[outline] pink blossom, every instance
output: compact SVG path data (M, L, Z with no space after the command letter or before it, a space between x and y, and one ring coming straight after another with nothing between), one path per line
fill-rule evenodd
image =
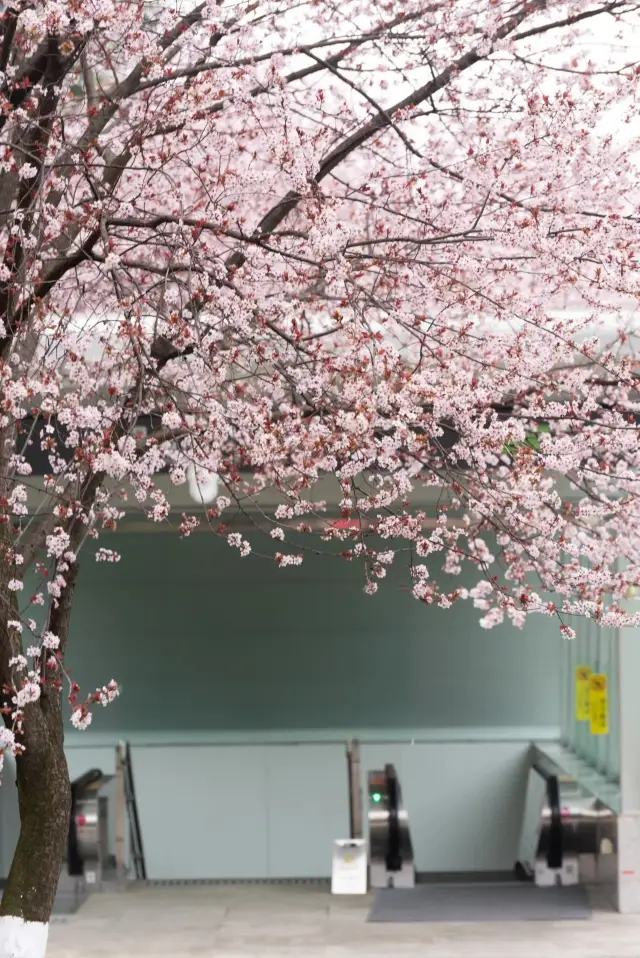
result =
M115 563L119 562L121 558L120 554L110 549L101 546L96 552L96 557L95 555L96 562L104 562Z
M91 724L92 718L92 713L82 707L79 707L72 710L70 718L71 724L78 730L85 730Z
M18 708L22 708L27 704L37 701L40 697L41 692L40 685L34 682L26 682L17 692L13 699L13 700Z
M283 569L300 565L306 553L331 553L358 569L367 594L390 589L388 567L405 574L414 600L444 609L468 600L483 627L523 627L534 613L556 617L562 636L576 634L565 621L588 618L607 628L640 623L628 599L640 582L640 466L637 331L640 142L636 122L640 77L610 29L638 38L640 10L620 0L602 6L575 0L566 26L566 3L365 2L274 4L234 12L232 3L147 5L129 0L78 0L72 11L58 0L16 6L17 29L7 35L7 110L0 131L0 168L10 215L0 227L0 279L7 294L1 323L0 428L18 440L8 455L0 523L13 533L4 555L8 580L7 627L32 657L35 680L21 651L12 657L15 730L29 718L20 707L40 684L68 682L73 724L87 727L92 707L118 698L112 682L81 700L59 654L68 636L43 632L16 603L43 607L42 622L55 621L86 545L97 539L97 563L121 561L109 538L130 510L187 538L196 530L225 539L244 558L272 539L267 558ZM38 79L11 92L15 76L31 76L38 49L52 36L66 53L50 122L41 124L44 87ZM204 509L187 477L215 477ZM42 483L27 482L35 456L46 464ZM295 534L300 552L272 551ZM193 502L172 513L171 501L191 495ZM22 595L34 572L35 596Z
M61 556L69 549L70 538L68 533L60 527L57 527L53 534L46 537L46 543L48 554L52 556Z
M60 638L49 631L43 632L42 640L42 644L44 648L55 650L59 647L60 643Z

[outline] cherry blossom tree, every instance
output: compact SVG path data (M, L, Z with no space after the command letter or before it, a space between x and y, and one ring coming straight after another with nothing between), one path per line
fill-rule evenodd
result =
M620 605L640 574L638 399L633 317L638 298L638 181L639 5L628 0L216 0L145 3L134 0L19 0L4 7L0 45L0 678L4 691L1 748L15 753L22 829L0 909L0 954L42 955L68 829L70 793L63 743L64 707L78 729L90 724L93 707L118 697L114 680L85 698L65 671L65 654L83 545L115 528L127 510L139 509L153 522L174 522L159 476L200 488L202 503L175 523L179 535L206 526L246 558L256 545L250 522L272 543L266 558L284 567L304 561L305 550L327 552L327 561L360 563L364 590L375 593L392 563L404 563L415 600L444 607L471 600L485 629L506 619L519 628L530 613L552 615L567 640L579 615L613 627L629 620ZM30 474L33 448L47 453L44 487ZM478 573L474 589L460 588L455 577L466 564ZM275 514L260 507L267 488L282 497ZM431 512L413 505L417 488L434 496ZM98 561L118 561L110 539L94 553Z

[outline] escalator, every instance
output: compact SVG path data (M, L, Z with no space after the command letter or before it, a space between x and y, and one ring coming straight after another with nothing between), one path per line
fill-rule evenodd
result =
M71 783L72 802L66 859L61 873L53 912L60 914L73 914L91 893L116 890L131 879L145 880L147 874L134 783L130 746L123 742L118 748L116 759L116 775L106 775L98 768L90 769ZM130 874L118 869L115 857L110 853L109 834L109 799L106 793L113 780L122 787L116 790L116 799L129 821L130 843Z
M412 888L415 884L415 872L413 850L409 828L408 814L403 803L400 783L394 766L388 763L382 771L373 771L368 774L368 812L370 855L370 884L372 888Z
M617 818L613 810L586 790L575 778L565 773L547 756L534 751L528 774L526 798L515 870L518 878L532 881L539 886L589 884L613 881L615 876L615 853L617 845Z

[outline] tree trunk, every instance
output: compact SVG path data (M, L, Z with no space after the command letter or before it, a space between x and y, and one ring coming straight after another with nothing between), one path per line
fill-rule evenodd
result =
M49 920L52 910L68 836L71 801L70 783L64 750L60 692L44 687L40 701L25 706L24 739L25 753L17 759L17 781L21 827L19 838L0 906L0 958L42 958L45 954Z
M25 751L16 757L17 781L20 821L20 834L0 905L0 958L41 958L45 955L49 923L68 840L71 808L71 789L64 747L63 712L63 693L54 680L60 680L61 672L57 669L50 672L42 686L39 700L24 705L22 733L16 738ZM9 620L21 619L15 591L8 586L14 575L15 529L0 509L0 644L0 686L3 690L3 706L10 703L14 678L9 662L16 656L24 654L21 632L8 626ZM65 563L65 588L58 600L51 600L48 618L49 630L59 638L58 652L62 662L66 650L73 599L78 573L78 562ZM0 502L7 499L11 480L8 458L15 448L15 431L12 427L0 432ZM85 526L79 521L69 527L71 551L78 551ZM4 711L3 719L8 728L12 727L12 717ZM89 485L90 493L95 495L95 486Z

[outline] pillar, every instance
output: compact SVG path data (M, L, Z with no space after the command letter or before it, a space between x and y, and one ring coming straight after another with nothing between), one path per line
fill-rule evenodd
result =
M618 860L617 895L619 912L626 914L640 914L640 627L625 627L618 630L618 657L620 756L620 814L618 822ZM639 598L635 596L627 604L629 610L637 611L640 606Z

